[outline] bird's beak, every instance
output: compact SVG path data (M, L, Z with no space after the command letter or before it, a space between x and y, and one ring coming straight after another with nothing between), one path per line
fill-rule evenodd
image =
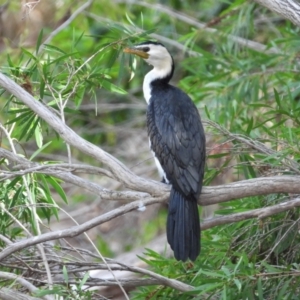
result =
M143 59L147 59L149 58L149 54L145 52L135 48L125 48L123 51L123 52L137 55L143 58Z

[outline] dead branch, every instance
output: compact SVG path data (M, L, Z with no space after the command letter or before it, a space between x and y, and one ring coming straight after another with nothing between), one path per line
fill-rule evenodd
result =
M252 196L265 195L279 193L300 194L300 176L274 176L272 177L262 177L235 182L219 186L204 187L198 203L203 206L220 203ZM60 166L44 165L39 165L19 156L15 155L11 152L4 149L0 148L0 158L5 158L18 164L17 168L21 168L23 173L15 172L11 172L9 176L19 176L23 174L38 172L56 177L70 183L81 187L99 196L104 200L118 200L135 201L139 200L140 204L148 205L160 202L156 197L152 197L147 193L131 191L113 191L103 188L99 185L72 174L72 171L77 169L84 170L83 166L74 165L62 164ZM168 200L169 191L170 187L158 182L154 182L155 188L154 195L159 193L162 202ZM102 169L92 168L95 171L107 175ZM5 173L0 176L0 181L6 177ZM147 180L140 177L136 176L137 178ZM147 202L143 203L144 199Z

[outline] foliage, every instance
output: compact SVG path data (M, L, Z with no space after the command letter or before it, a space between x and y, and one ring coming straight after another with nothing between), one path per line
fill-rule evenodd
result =
M143 40L164 37L169 39L165 44L173 54L177 64L175 83L189 94L197 105L206 124L208 140L208 163L205 178L205 185L213 184L218 177L224 182L240 179L249 179L268 175L299 174L300 151L299 146L300 102L298 49L299 45L299 29L272 14L260 6L244 1L237 0L226 2L173 1L159 13L155 4L95 1L91 9L80 15L48 44L42 44L47 35L42 30L33 48L7 48L7 53L0 53L1 72L6 73L40 102L49 107L65 122L86 139L105 148L117 148L119 136L112 130L105 130L104 125L123 124L145 114L137 110L125 109L115 112L102 112L101 98L109 98L109 104L115 105L120 100L129 104L133 95L142 98L141 88L143 75L146 70L141 62L125 56L122 52L123 47ZM299 299L299 210L295 209L263 219L253 219L215 227L202 232L202 253L195 263L182 263L158 254L149 248L141 258L156 273L185 282L195 287L192 292L180 293L176 290L165 286L153 286L137 288L131 295L133 299ZM18 239L28 234L39 235L40 219L50 222L59 216L61 201L70 202L62 182L56 177L33 171L14 175L1 181L0 199L1 213L0 234L12 240ZM59 163L54 159L43 159L48 154L69 152L69 148L55 132L39 117L17 99L8 95L2 90L0 102L3 107L1 118L2 139L1 146L29 159L47 166ZM252 197L220 204L215 214L221 216L243 212L280 203L295 197L291 195L278 194ZM65 285L58 285L51 289L43 287L35 294L39 296L55 293L71 300L75 292L68 287L68 275L64 273ZM207 23L207 28L200 29L181 18L181 13ZM82 299L92 299L92 292L83 290L86 278L78 282L78 296ZM101 239L97 242L105 253L112 254L111 246ZM4 173L14 170L7 160L1 159L1 169ZM156 232L151 223L145 235L151 239ZM81 107L88 103L94 104L93 110L86 113ZM143 127L143 121L138 121L129 130ZM79 160L90 161L74 151L73 155ZM181 57L182 51L177 45L184 45L185 57ZM159 224L162 214L155 219ZM178 44L167 43L175 40ZM69 6L73 1L65 1Z

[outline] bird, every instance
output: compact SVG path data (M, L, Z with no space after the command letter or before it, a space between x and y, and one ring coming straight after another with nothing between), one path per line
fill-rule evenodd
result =
M189 259L194 262L199 255L201 247L200 238L200 221L197 202L201 192L203 183L206 150L205 145L205 134L199 113L197 108L191 99L185 92L169 83L173 75L175 67L173 57L163 44L153 41L146 41L130 47L126 47L123 51L140 57L153 68L145 75L143 83L143 93L147 104L147 126L150 148L153 154L156 165L164 183L171 185L166 228L167 240L173 252L176 260L185 262Z

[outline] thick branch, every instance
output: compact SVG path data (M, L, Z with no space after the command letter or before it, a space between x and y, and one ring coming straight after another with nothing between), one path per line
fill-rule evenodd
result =
M300 194L300 176L276 176L272 177L263 177L235 182L219 186L205 187L203 188L202 193L198 202L201 205L206 205L219 203L224 202L231 200L240 199L246 197L271 194L277 193L281 193Z
M292 0L253 0L256 2L260 4L277 13L286 19L290 20L293 23L298 26L300 26L300 3L296 1Z
M235 182L219 186L204 187L198 203L203 206L220 203L228 201L247 197L279 193L300 194L300 176L275 176L273 177L263 177ZM159 202L158 198L152 198L148 193L129 191L113 191L103 188L97 184L81 178L67 171L52 169L51 165L48 165L49 169L45 168L48 166L43 165L41 172L61 179L72 184L79 186L99 196L105 200L121 200L134 201L139 200L140 204L145 202L148 205ZM24 165L31 168L39 166L39 164L31 162L4 149L0 148L0 158L4 157L11 161L21 165L23 172L26 172L26 167L24 170ZM155 193L160 195L161 202L166 201L168 198L170 187L162 184L159 182L154 182L155 188ZM136 176L137 180L147 180L140 177ZM72 166L68 166L67 169L72 168ZM20 175L17 172L16 176Z

